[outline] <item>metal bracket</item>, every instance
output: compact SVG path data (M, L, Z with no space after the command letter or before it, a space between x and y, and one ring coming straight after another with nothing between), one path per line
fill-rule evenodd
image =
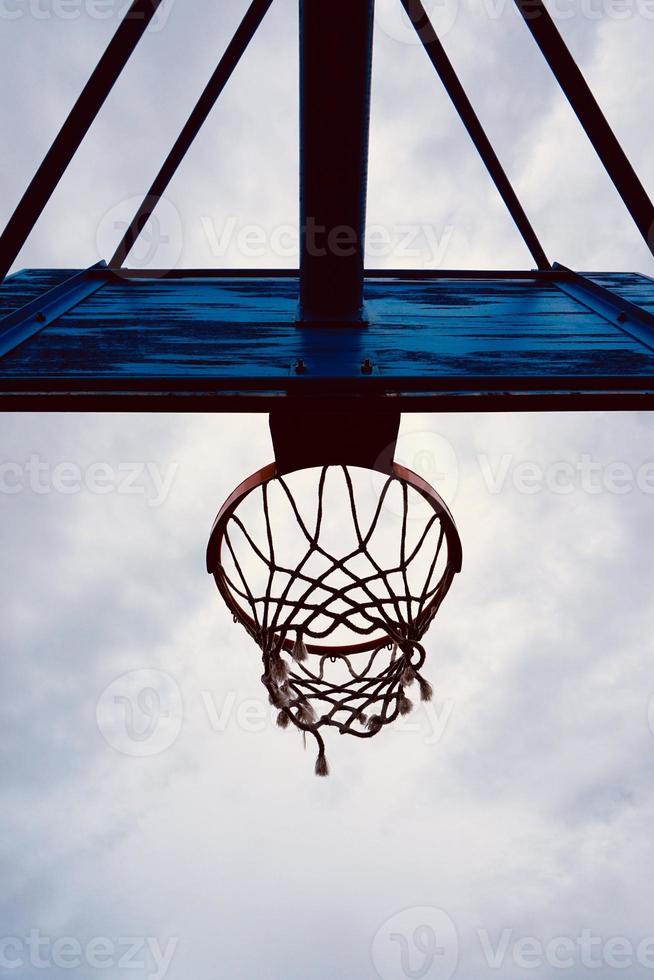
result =
M359 466L387 473L391 470L399 431L400 415L399 411L362 411L360 407L355 411L323 411L301 409L291 415L277 411L270 414L270 427L276 462L280 475L300 469L336 465Z
M0 320L0 357L4 356L41 331L55 320L101 288L107 281L105 261L101 261L88 269L76 274Z
M554 263L553 267L556 272L564 274L559 278L554 279L557 288L605 319L652 350L654 350L654 315L633 303L617 295L608 289L558 263Z

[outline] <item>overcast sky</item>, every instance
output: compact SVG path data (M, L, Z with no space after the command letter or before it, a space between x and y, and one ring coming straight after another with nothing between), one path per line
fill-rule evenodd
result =
M213 516L234 485L272 458L265 417L4 415L0 420L0 501L2 528L0 977L164 977L176 980L381 980L651 976L654 970L653 878L654 722L652 651L654 421L644 413L532 416L404 416L398 456L438 484L455 514L464 545L464 567L426 640L435 702L373 740L329 739L330 779L318 780L298 733L275 728L262 692L258 652L227 613L203 564ZM653 270L646 250L509 3L468 1L435 11L446 45L551 258L580 269ZM279 0L166 197L157 243L140 254L153 265L295 265L291 231L297 223L297 74L295 2ZM430 68L389 0L379 0L375 53L369 219L392 243L371 265L529 268L532 263ZM163 16L139 48L16 266L86 265L106 256L134 197L144 192L245 8L245 2L165 1ZM116 25L118 8L70 2L64 8L4 0L0 36L5 146L0 218L6 220ZM654 138L651 130L653 9L644 3L559 2L559 24L644 182L653 192ZM250 224L264 229L264 254L252 256L239 232ZM417 227L417 255L402 254L405 225Z

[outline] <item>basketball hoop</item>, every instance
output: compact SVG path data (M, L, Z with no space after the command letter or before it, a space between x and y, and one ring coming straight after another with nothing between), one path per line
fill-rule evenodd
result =
M326 465L286 468L276 461L244 481L229 497L215 521L208 546L207 566L236 622L240 622L261 650L264 682L271 704L278 709L277 723L284 729L291 724L315 737L318 745L317 775L328 774L322 730L332 725L342 733L368 739L413 708L409 692L417 691L421 700L430 700L433 690L421 673L427 655L421 640L437 613L462 562L461 543L452 516L435 489L411 471L381 455L379 465L362 467L352 464L353 449L338 454L348 459L337 463L323 443Z

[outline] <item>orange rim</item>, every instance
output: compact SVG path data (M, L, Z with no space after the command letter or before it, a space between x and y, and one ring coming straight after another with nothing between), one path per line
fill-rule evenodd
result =
M279 476L277 464L273 462L262 468L244 480L230 495L221 508L214 522L208 543L206 560L208 572L213 575L220 594L235 618L253 635L257 628L256 622L234 597L226 579L222 566L222 550L227 524L242 502L250 493ZM462 547L460 537L450 510L436 490L417 474L398 463L393 463L389 474L418 492L429 504L441 520L448 549L447 565L441 581L443 586L425 608L421 615L429 620L436 612L448 591L455 574L462 570ZM389 641L368 640L358 644L330 645L307 643L308 652L328 656L348 655L369 652ZM284 649L290 653L294 641L288 637L283 644Z

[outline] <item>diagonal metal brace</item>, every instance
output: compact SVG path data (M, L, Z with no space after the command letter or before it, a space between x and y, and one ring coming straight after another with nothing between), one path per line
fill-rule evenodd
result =
M110 268L120 268L126 260L137 239L153 213L166 189L240 61L271 5L274 0L253 0L239 26L175 142L109 262Z
M85 86L16 208L0 238L0 282L5 278L85 136L152 19L162 0L134 0Z
M477 150L539 270L549 270L551 267L544 250L482 125L430 20L421 0L399 0L413 25L424 48Z
M542 53L640 232L650 251L654 254L654 206L609 124L586 81L542 0L514 0L516 6Z
M557 288L602 317L652 350L654 350L654 314L625 299L593 281L587 277L573 271L558 263L554 263L553 269L562 275L554 280Z
M107 282L106 263L102 261L88 269L76 274L0 320L0 358L14 350L25 341L33 337L75 306L99 290Z

